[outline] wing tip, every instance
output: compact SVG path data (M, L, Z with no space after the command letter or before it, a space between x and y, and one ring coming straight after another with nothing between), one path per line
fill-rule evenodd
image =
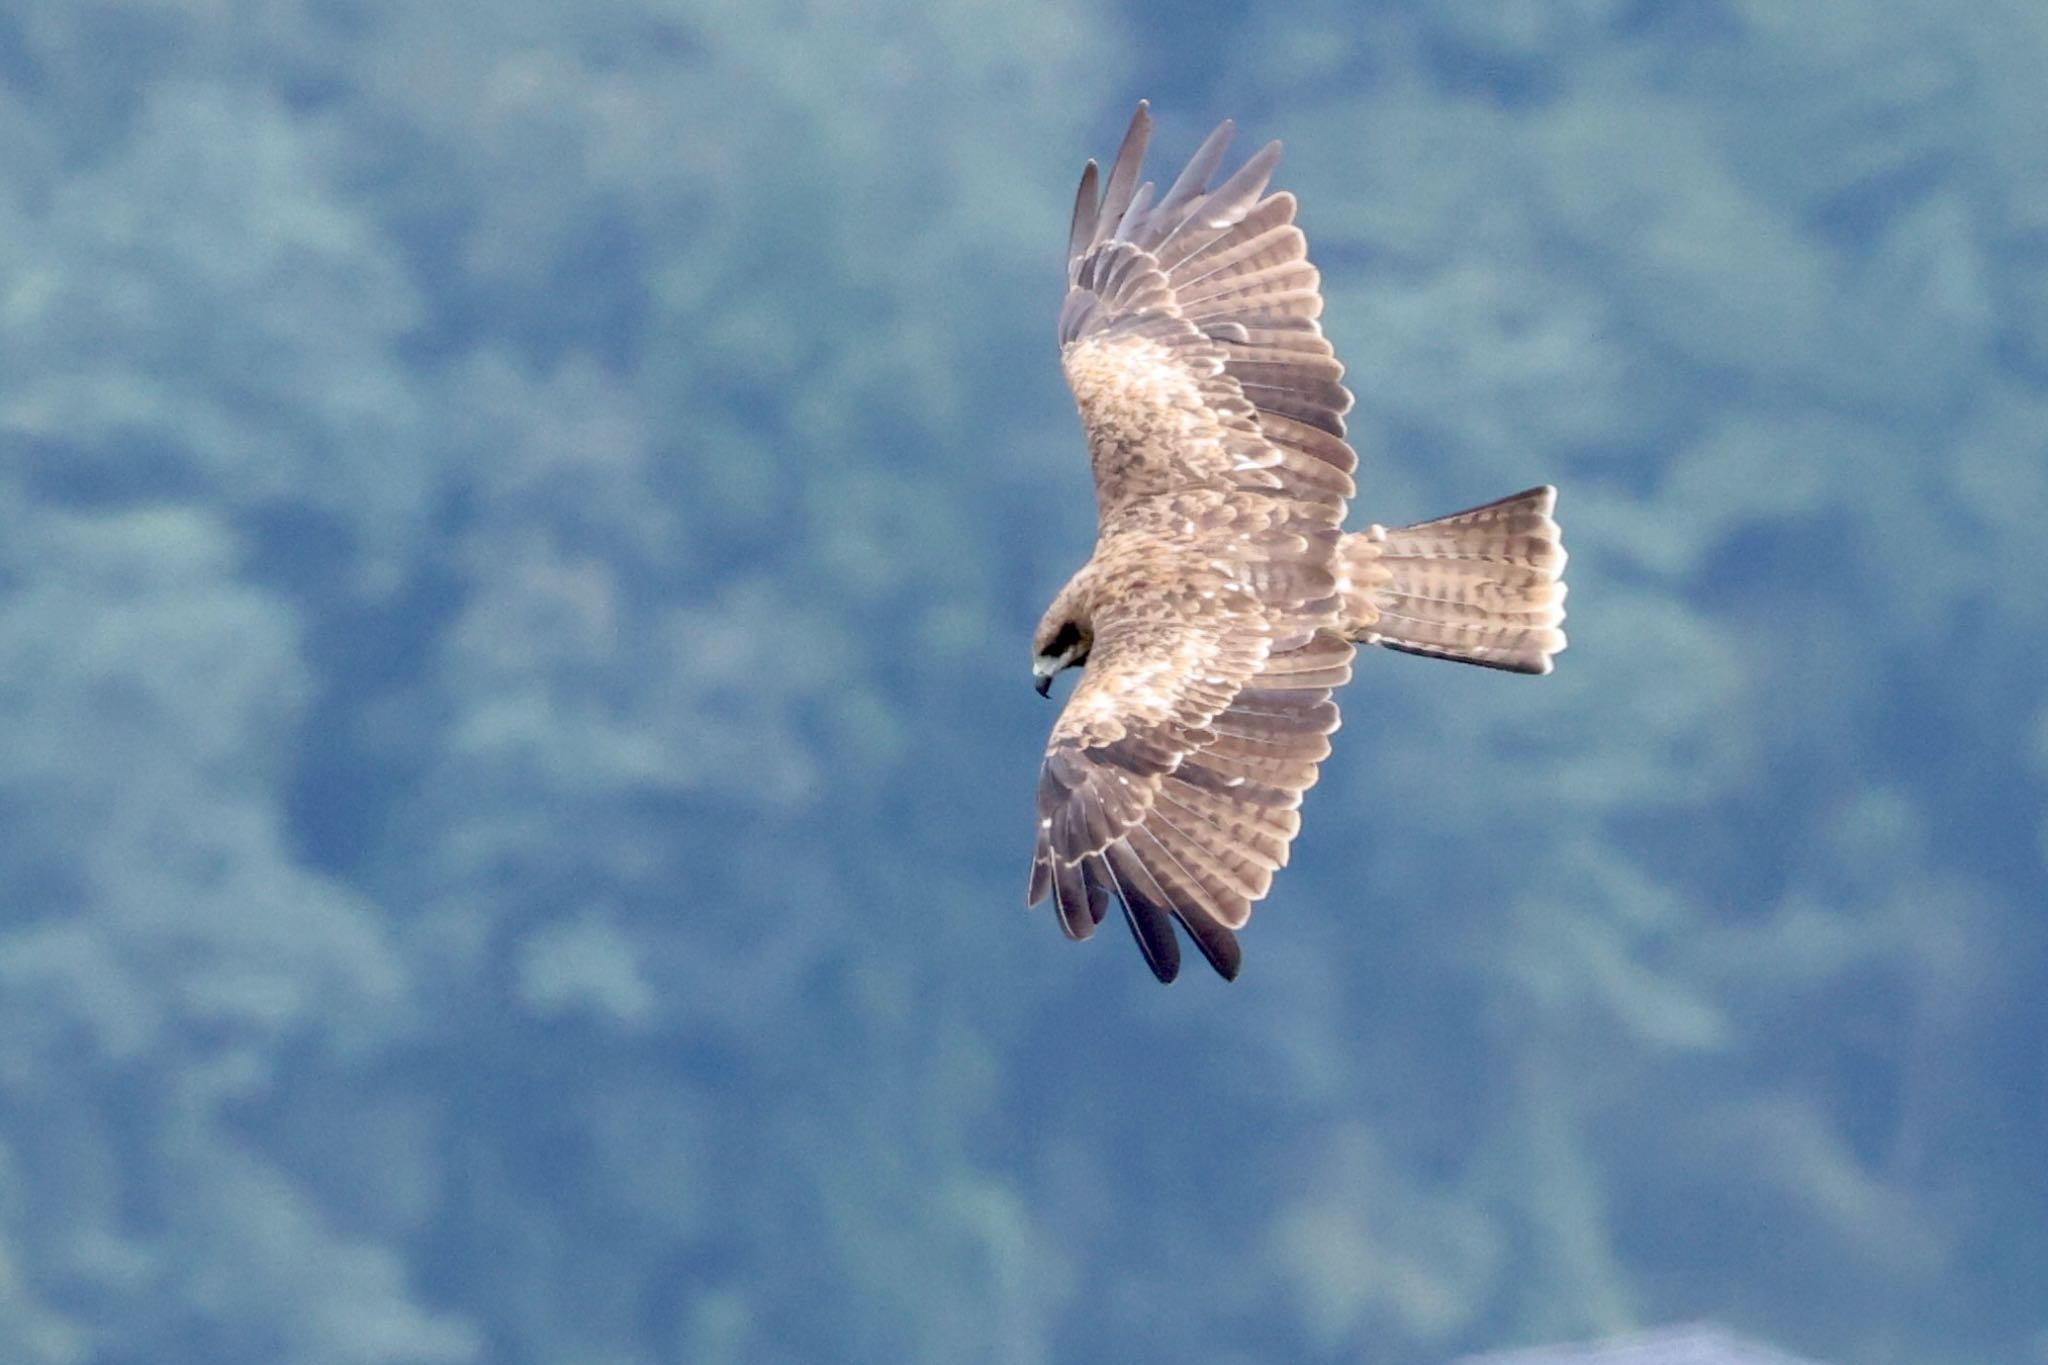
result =
M1148 967L1158 982L1163 985L1171 985L1178 979L1180 964L1177 949L1174 953L1156 958L1144 937L1134 932L1134 937L1138 938L1139 945Z
M1097 161L1091 157L1086 163L1078 187L1071 221L1068 248L1068 269L1071 277L1074 261L1085 248L1092 237L1100 211L1099 186L1100 169Z

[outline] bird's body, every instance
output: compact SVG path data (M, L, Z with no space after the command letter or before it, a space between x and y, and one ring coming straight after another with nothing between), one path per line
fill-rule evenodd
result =
M1099 532L1095 552L1049 607L1034 643L1041 692L1060 668L1084 663L1087 670L1053 729L1040 784L1030 901L1052 896L1067 934L1082 939L1118 903L1156 975L1170 981L1178 970L1177 921L1221 974L1234 977L1240 959L1234 933L1267 890L1299 827L1298 808L1339 722L1331 692L1350 678L1354 640L1534 673L1562 646L1562 554L1547 487L1418 527L1342 532L1356 459L1344 438L1342 371L1316 321L1322 303L1290 195L1264 193L1280 147L1271 143L1212 191L1231 125L1218 128L1163 197L1136 180L1151 122L1141 104L1100 199L1094 162L1084 174L1070 238L1069 289L1059 322L1063 364L1087 434L1097 491Z

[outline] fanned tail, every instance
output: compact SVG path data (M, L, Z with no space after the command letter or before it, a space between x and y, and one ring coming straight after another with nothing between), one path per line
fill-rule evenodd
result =
M1563 604L1567 589L1561 577L1567 559L1554 513L1556 489L1544 485L1477 508L1411 526L1390 529L1378 526L1343 537L1340 549L1347 633L1352 639L1407 652L1531 674L1550 673L1554 655L1566 648Z

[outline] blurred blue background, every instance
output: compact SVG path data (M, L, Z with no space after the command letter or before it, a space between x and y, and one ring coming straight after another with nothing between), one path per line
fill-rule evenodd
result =
M1273 6L1013 0L926 6L750 0L12 0L0 14L0 1358L29 1365L1141 1361L1438 1363L1464 1352L1706 1316L1838 1365L2048 1361L2048 828L2048 10L2033 0L1401 0ZM1037 755L1054 712L1031 693L1029 628L1093 537L1087 463L1051 345L1070 198L1083 159L1109 155L1141 94L1161 117L1153 169L1170 171L1226 115L1247 149L1279 136L1358 401L1359 521L1409 521L1552 480L1572 551L1571 652L1541 681L1370 654L1290 868L1247 934L1244 979L1156 986L1120 930L1078 947L1022 906Z

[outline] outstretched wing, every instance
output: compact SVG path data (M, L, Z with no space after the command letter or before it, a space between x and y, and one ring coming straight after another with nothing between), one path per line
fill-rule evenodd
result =
M1340 716L1330 693L1349 679L1353 646L1332 632L1307 630L1278 640L1251 626L1126 621L1097 638L1087 671L1055 726L1042 771L1029 904L1051 896L1068 937L1090 937L1113 901L1119 904L1152 972L1164 983L1179 973L1179 947L1171 924L1177 920L1219 974L1234 979L1241 959L1235 935L1288 857L1303 792L1313 784Z
M1137 178L1152 126L1146 104L1140 104L1102 192L1091 161L1080 183L1070 235L1067 294L1058 320L1063 364L1088 434L1101 518L1108 525L1138 499L1189 487L1263 493L1279 504L1296 531L1336 527L1343 519L1357 460L1344 438L1343 415L1353 402L1338 362L1317 321L1323 304L1290 193L1265 194L1281 145L1270 142L1216 188L1209 187L1233 132L1229 121L1216 128L1163 196Z

